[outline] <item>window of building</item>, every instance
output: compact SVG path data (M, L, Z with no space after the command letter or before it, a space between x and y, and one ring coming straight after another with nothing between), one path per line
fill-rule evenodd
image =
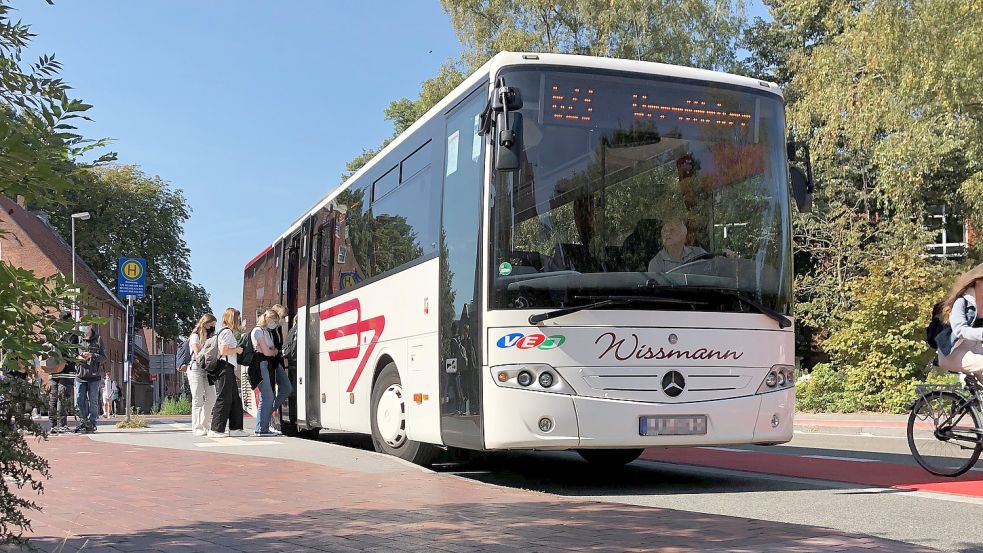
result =
M966 253L966 225L962 218L952 214L949 209L944 206L930 206L925 224L928 230L933 231L934 241L926 247L930 256L950 258L964 257Z

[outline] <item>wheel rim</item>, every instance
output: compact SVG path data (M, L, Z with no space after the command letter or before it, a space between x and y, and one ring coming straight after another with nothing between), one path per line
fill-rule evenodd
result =
M392 384L382 394L377 405L376 424L380 437L392 448L399 448L406 442L405 425L405 407L402 390L400 384Z
M930 472L943 475L953 475L963 472L974 463L979 452L979 447L963 438L971 434L976 422L968 409L962 410L954 419L955 424L939 427L951 413L960 407L956 398L946 395L935 395L918 402L909 426L909 440L917 461Z

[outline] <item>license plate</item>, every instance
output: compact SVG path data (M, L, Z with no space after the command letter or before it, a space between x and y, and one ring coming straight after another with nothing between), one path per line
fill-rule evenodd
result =
M707 435L707 417L703 415L694 415L692 416L641 416L639 420L639 434L643 436L672 435Z

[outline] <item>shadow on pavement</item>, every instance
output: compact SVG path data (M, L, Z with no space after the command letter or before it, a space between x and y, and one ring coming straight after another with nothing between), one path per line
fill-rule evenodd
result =
M575 497L617 495L671 495L684 492L689 494L710 493L740 493L752 491L788 491L828 489L820 484L811 485L790 480L765 480L758 478L717 474L694 473L691 467L674 467L668 464L637 461L621 469L599 469L582 461L577 454L569 452L512 452L485 454L465 463L435 465L435 470L486 483L523 488Z
M851 535L823 528L669 510L575 501L526 501L515 503L449 503L410 510L343 508L236 518L221 522L205 522L111 535L81 535L68 540L37 538L30 542L43 551L75 552L162 551L216 552L221 551L438 551L463 552L591 551L600 553L630 551L749 551L785 552L819 550L905 552L930 550L881 539Z

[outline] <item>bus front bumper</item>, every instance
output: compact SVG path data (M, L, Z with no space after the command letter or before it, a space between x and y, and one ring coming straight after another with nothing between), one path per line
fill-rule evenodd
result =
M791 440L793 434L794 388L752 396L701 402L670 404L627 401L544 393L494 387L484 406L484 436L486 449L563 449L586 448L629 448L766 443L782 443ZM706 434L642 436L639 429L640 418L652 415L679 416L705 415L707 423Z

